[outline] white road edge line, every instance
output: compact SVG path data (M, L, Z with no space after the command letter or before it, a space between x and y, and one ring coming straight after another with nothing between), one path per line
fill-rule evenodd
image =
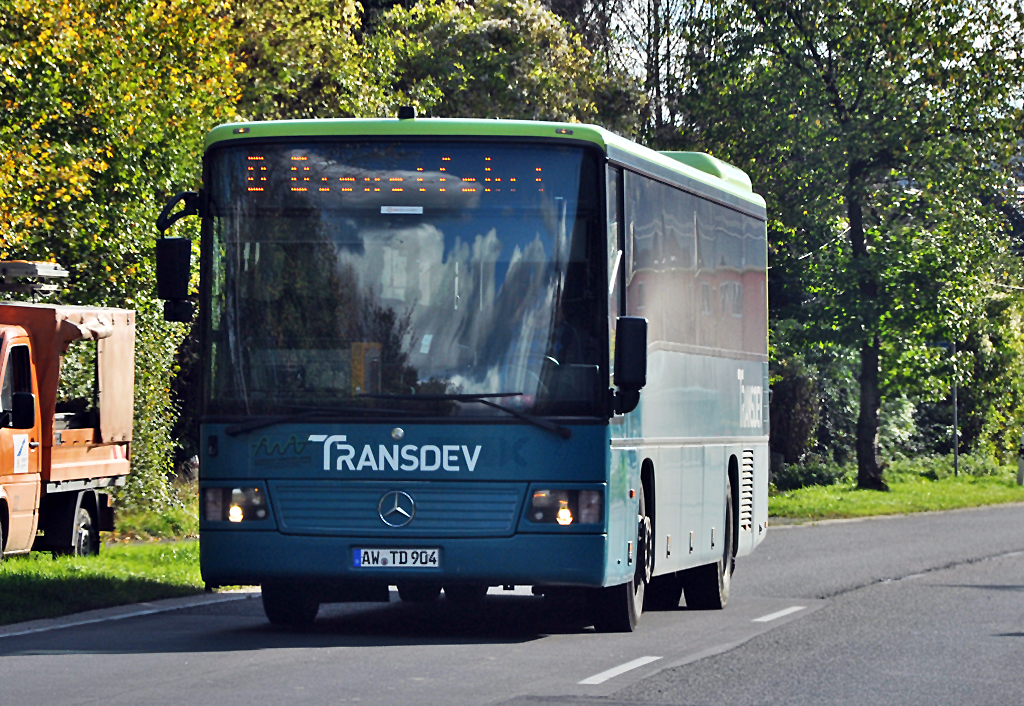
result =
M38 627L14 632L0 632L0 639L81 626L102 622L113 621L191 608L252 597L253 593L249 592L238 592L240 593L219 594L209 597L209 600L196 601L185 604L155 607L119 614L66 622Z
M760 617L752 620L752 622L758 622L765 623L792 614L801 610L805 609L805 606L794 606Z
M663 658L659 656L644 656L587 678L577 683L583 685L593 685L600 684L610 679L637 668Z

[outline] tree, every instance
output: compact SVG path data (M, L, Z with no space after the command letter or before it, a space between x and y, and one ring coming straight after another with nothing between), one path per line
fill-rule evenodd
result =
M606 74L576 37L537 0L481 0L474 5L447 1L421 3L408 10L398 5L386 14L366 44L366 54L375 58L377 80L384 89L390 114L401 104L414 105L436 117L507 118L596 122L623 133L633 130L642 97L622 74Z
M165 474L170 470L173 442L168 431L176 412L168 396L175 347L183 332L181 326L164 324L155 294L153 222L166 195L198 184L202 134L212 125L231 118L238 93L226 5L220 0L126 0L113 5L99 0L61 0L52 3L6 0L0 19L0 92L5 110L0 111L0 258L55 260L72 272L66 287L57 297L64 303L118 306L137 309L135 428L128 499L155 502L165 499Z
M364 53L357 40L361 19L361 7L355 0L232 0L231 11L235 36L245 69L241 77L241 96L238 109L244 117L255 120L375 116L381 112L381 94L370 68L376 59Z
M715 46L694 87L680 98L681 143L705 148L748 170L770 201L773 278L782 277L793 285L783 296L789 306L772 313L812 323L814 338L855 346L859 353L859 413L856 436L859 487L885 489L877 442L883 375L919 352L927 340L963 340L973 320L981 316L993 280L1008 268L999 215L985 200L1005 186L1021 129L1022 2L890 0L746 0L724 6L714 23Z

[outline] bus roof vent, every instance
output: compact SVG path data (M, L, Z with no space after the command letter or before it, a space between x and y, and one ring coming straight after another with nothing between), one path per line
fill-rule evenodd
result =
M728 182L748 192L752 192L751 182L746 173L736 167L705 153L678 151L664 151L660 154Z

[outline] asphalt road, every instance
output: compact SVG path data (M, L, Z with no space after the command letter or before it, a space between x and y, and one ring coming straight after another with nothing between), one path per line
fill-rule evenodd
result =
M643 614L639 631L630 635L597 635L569 610L553 607L521 590L512 596L499 591L471 611L442 602L427 606L400 603L326 606L312 631L294 634L271 628L256 598L18 636L0 637L0 704L259 704L516 704L809 704L1024 703L1024 505L773 529L756 553L740 561L729 606L722 612L676 611Z

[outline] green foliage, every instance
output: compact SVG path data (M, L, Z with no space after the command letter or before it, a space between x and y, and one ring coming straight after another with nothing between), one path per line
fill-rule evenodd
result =
M953 459L948 457L927 457L893 462L886 471L885 477L890 489L888 493L858 489L853 478L831 485L815 485L774 493L769 499L769 514L774 517L810 520L862 517L876 515L945 510L1011 502L1024 502L1024 487L1018 486L1015 480L1016 466L1000 466L983 457L961 456L961 476L952 477Z
M0 564L0 625L42 618L50 618L83 611L158 599L178 597L201 593L204 585L200 574L198 542L103 547L98 557L52 557L48 552L8 558Z
M814 370L806 366L801 357L793 356L774 360L770 367L772 393L770 426L771 432L770 446L773 453L780 454L787 464L797 463L813 447L817 433L821 403Z
M890 462L886 472L892 476L905 475L913 475L937 480L954 477L954 458L952 454L938 456L925 456L897 459ZM1015 478L1016 464L1003 466L992 458L977 454L968 454L959 456L959 475L978 478L991 477Z
M199 536L199 517L198 482L172 482L168 490L169 500L162 506L146 505L116 506L116 531L105 537L108 541L191 538Z
M809 455L801 463L782 464L780 468L772 473L771 482L778 491L786 491L811 486L826 486L847 483L855 476L856 470L848 465L841 465L830 459L814 455Z
M8 0L0 17L0 92L4 108L0 113L0 257L57 261L72 273L58 298L61 303L118 306L137 310L135 427L130 481L124 492L132 502L166 501L165 476L170 467L172 406L168 394L174 350L183 333L181 325L164 324L154 297L153 223L165 195L197 184L203 132L232 116L238 90L227 6L222 0L128 0L114 4L91 0L62 0L53 4ZM81 368L84 362L73 357L68 364Z
M992 206L991 195L1001 193L1011 179L1020 135L1024 58L1020 53L1022 2L946 0L925 4L878 0L814 0L796 3L750 1L724 5L708 21L716 43L693 85L682 96L680 145L706 149L749 171L777 220L769 225L772 317L800 321L810 342L854 348L860 355L857 448L862 483L881 484L875 438L882 397L903 392L935 399L949 388L939 351L927 346L937 341L966 341L977 328L993 295L991 282L1019 277L1019 265L1009 259L1001 216ZM972 366L965 350L957 369L963 385Z
M233 0L232 16L245 66L242 82L239 112L249 119L312 118L328 118L376 115L382 110L379 88L371 80L369 65L375 64L376 58L366 55L357 44L355 33L360 23L361 6L353 0Z

